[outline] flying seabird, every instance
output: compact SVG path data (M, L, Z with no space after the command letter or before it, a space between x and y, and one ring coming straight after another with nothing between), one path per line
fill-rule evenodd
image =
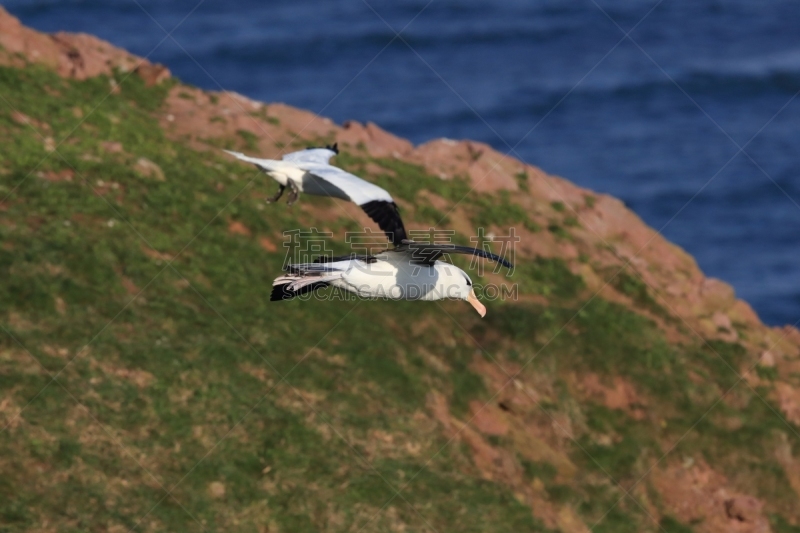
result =
M438 259L445 253L469 254L490 259L508 268L513 268L509 262L494 254L479 249L449 244L430 244L404 240L398 247L372 255L322 258L313 263L289 265L286 273L273 281L272 301L291 299L327 286L334 286L366 298L384 298L396 300L423 300L460 299L468 301L482 317L486 315L486 308L478 299L474 291L470 277L462 269Z
M390 241L396 245L406 239L406 232L396 204L387 191L352 174L329 164L330 158L339 153L337 144L323 148L311 148L287 154L280 160L261 159L247 156L242 153L224 150L242 161L252 163L279 183L279 190L275 196L267 200L268 203L277 201L288 186L290 190L287 205L292 205L298 198L301 192L314 195L333 197L351 201L360 206L370 218L374 220L385 233Z

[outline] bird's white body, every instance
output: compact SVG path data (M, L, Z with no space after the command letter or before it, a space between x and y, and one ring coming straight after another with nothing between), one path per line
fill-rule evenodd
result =
M409 255L389 251L377 255L367 261L355 258L327 263L319 263L292 265L292 273L280 277L275 280L274 285L285 285L290 291L300 291L303 287L319 282L346 290L365 298L433 301L447 299L457 299L469 301L483 317L486 311L484 306L477 300L469 276L461 269L452 264L441 261L435 261L431 264L419 264L409 260Z
M306 173L306 171L299 168L295 165L287 163L283 161L273 160L262 160L269 165L269 170L263 171L282 186L288 186L289 178L295 182L300 192L305 192L303 185L303 178Z
M368 298L383 298L397 300L421 300L428 301L446 299L465 299L471 290L469 278L463 270L451 264L437 260L433 265L417 265L401 260L394 260L389 253L390 257L369 263L358 260L344 261L332 264L343 270L341 277L330 282L330 284Z

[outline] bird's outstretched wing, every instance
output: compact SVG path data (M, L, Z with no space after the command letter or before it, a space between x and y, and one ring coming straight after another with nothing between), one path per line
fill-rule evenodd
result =
M324 147L311 147L307 149L285 154L282 158L283 161L293 163L299 166L310 164L318 164L327 165L331 157L336 156L339 152L337 143ZM223 150L227 153L243 161L255 164L261 168L268 170L275 161L273 160L251 157L237 151Z
M377 260L375 256L369 255L358 255L354 253L353 254L344 256L321 256L317 258L312 262L316 264L333 263L341 261L356 260L361 261L365 263L375 263Z
M413 241L405 240L394 251L410 254L413 262L421 264L432 264L441 257L444 253L456 253L476 256L488 259L498 263L510 269L514 267L512 264L503 258L487 251L475 248L450 244L440 244L418 243Z
M312 176L312 180L304 181L304 187L308 192L311 187L317 187L327 195L346 198L359 205L371 219L375 221L393 244L397 245L407 238L406 231L397 206L390 194L385 190L356 176L336 167L328 165L310 165L302 167Z
M338 142L333 145L329 145L325 147L310 147L306 149L287 154L282 157L283 161L291 162L299 165L308 164L322 164L327 165L332 157L339 153L338 146Z
M225 152L235 157L240 160L256 165L260 169L264 171L272 170L273 167L276 162L273 160L251 157L239 152L227 150L222 150Z
M360 205L367 215L378 224L379 228L386 233L388 239L395 246L403 241L407 239L406 231L396 203L378 200L374 200Z

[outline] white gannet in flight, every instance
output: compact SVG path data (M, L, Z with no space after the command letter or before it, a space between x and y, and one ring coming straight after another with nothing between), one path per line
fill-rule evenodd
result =
M468 275L461 269L452 264L437 259L445 253L458 253L475 255L493 260L508 268L512 268L511 264L498 256L482 250L449 244L436 244L418 243L406 240L396 248L373 255L320 258L314 263L289 265L286 274L274 279L271 301L286 300L328 286L334 286L366 298L384 298L396 300L424 300L459 299L468 301L482 317L486 314L486 308L477 298Z
M361 207L371 219L375 221L393 244L397 245L407 238L405 229L396 204L387 191L352 174L329 164L329 159L339 153L337 144L324 148L311 148L284 155L281 160L273 160L250 157L238 152L224 150L242 161L252 163L279 183L279 192L267 202L277 201L288 186L290 193L287 204L292 205L298 198L301 192L314 195L327 196L352 201Z

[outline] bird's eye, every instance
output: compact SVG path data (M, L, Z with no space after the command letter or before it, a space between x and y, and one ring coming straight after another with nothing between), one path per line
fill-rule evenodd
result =
M465 276L465 280L467 284L467 286L470 286L471 288L472 284L471 281L466 277Z

